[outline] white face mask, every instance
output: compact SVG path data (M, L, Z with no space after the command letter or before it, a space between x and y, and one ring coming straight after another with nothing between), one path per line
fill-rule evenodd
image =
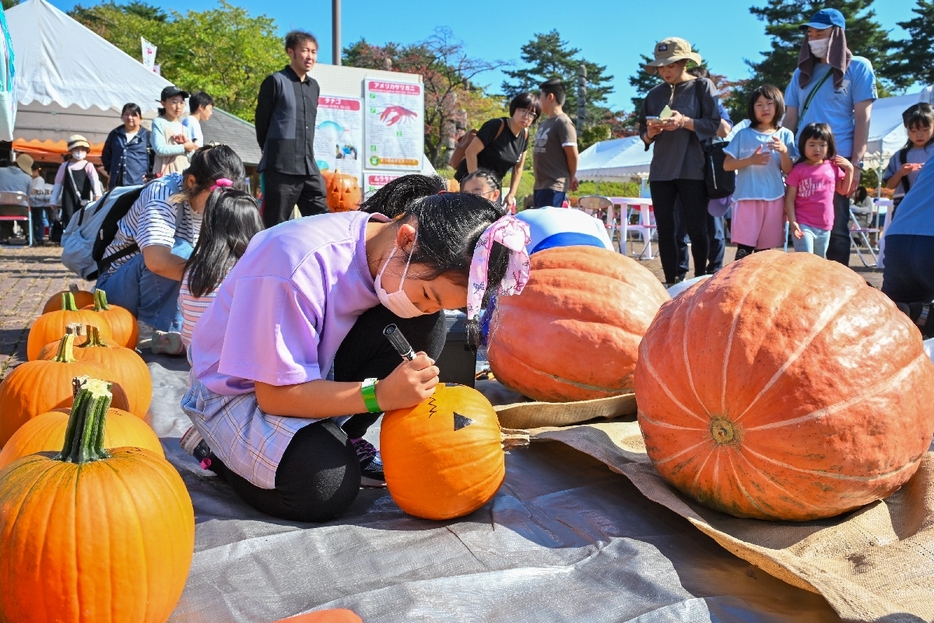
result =
M822 39L811 40L807 41L811 52L814 56L822 59L826 58L828 52L830 37Z
M412 303L403 289L404 282L414 248L414 242L408 258L397 292L389 293L382 287L381 277L393 256L397 247L394 245L393 249L382 268L379 272L374 283L377 295L382 305L398 317L403 318L412 318L426 314L420 310Z
M86 152L78 150L72 152L72 158L77 161L79 161L84 160L86 156Z

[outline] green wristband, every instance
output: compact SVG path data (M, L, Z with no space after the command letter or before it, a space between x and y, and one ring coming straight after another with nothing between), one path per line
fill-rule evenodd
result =
M378 380L375 378L368 378L363 381L361 387L361 393L368 412L373 413L377 413L382 411L378 403L376 396L375 387Z

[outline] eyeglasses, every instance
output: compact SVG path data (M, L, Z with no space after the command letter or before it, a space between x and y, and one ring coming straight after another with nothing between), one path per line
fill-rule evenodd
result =
M537 119L538 113L532 110L522 109L521 109L517 111L527 117L529 117L533 119L533 121L536 117Z

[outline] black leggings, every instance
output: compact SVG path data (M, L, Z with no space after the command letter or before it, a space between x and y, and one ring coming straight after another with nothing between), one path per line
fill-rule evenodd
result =
M365 413L354 415L340 428L333 419L327 419L305 426L292 438L277 468L275 489L261 489L232 471L213 455L211 469L223 477L248 504L266 514L291 521L325 521L341 515L355 499L359 490L361 478L359 463L349 439L361 437L381 414ZM362 314L342 343L335 357L335 381L361 381L369 377L384 378L400 364L401 358L382 333L386 325L394 322L416 351L424 351L434 359L438 358L446 340L445 314L439 313L401 320L381 305Z
M651 181L650 185L657 228L659 252L666 282L670 284L674 283L679 272L675 220L675 204L680 198L684 224L691 242L691 253L694 261L695 277L706 274L709 247L707 227L707 213L708 200L705 182L701 180L679 180L666 181Z

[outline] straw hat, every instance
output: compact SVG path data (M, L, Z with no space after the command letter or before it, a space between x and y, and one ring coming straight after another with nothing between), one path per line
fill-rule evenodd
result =
M88 150L90 150L90 144L84 136L75 134L69 137L67 141L67 149L69 152L78 147L83 147Z
M644 67L645 71L651 74L656 72L656 67L665 66L683 59L692 60L698 65L702 64L702 59L699 54L693 52L691 45L688 41L675 37L669 37L657 43L654 50L654 60L648 63Z
M26 154L21 154L15 159L15 164L22 170L26 173L31 175L33 171L34 159Z

